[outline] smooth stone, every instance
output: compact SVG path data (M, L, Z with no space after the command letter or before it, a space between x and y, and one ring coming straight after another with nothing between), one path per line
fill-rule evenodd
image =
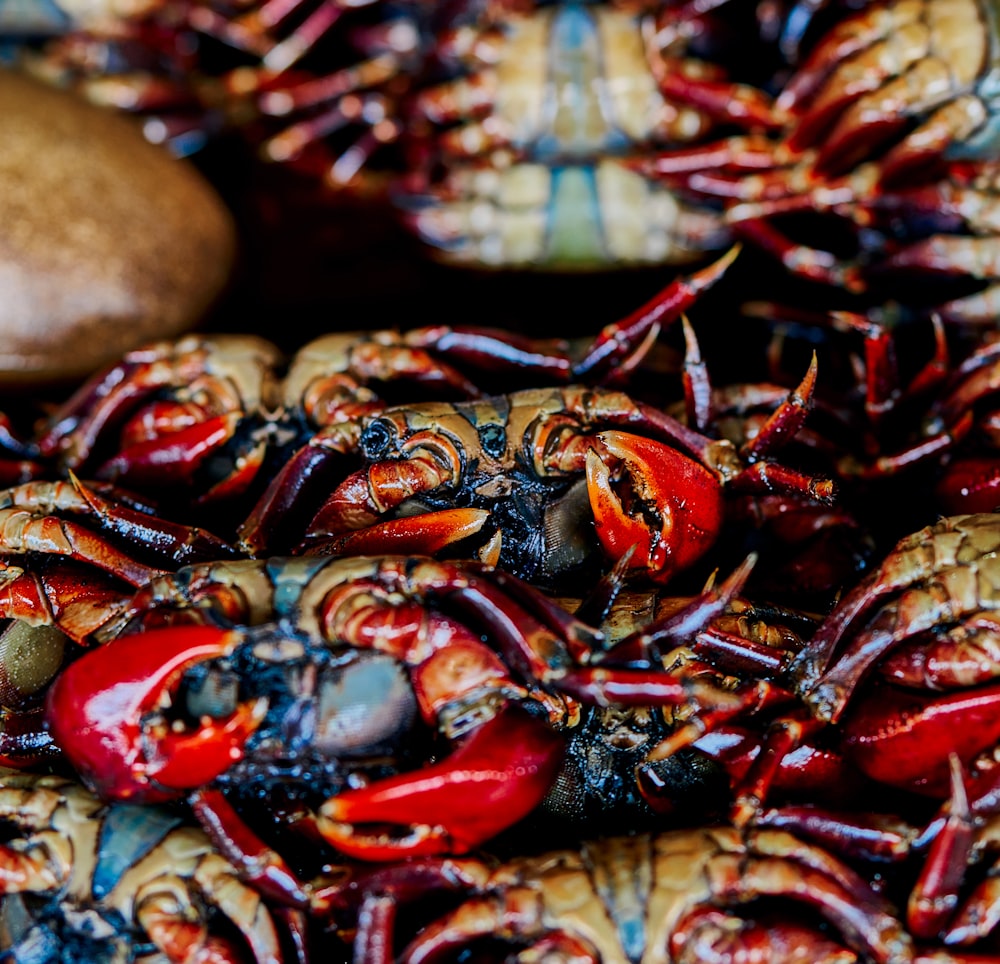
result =
M193 326L216 301L230 277L237 238L231 216L211 186L194 167L146 141L132 119L86 103L76 97L7 69L0 74L0 388L77 378L91 372L144 342L173 336Z

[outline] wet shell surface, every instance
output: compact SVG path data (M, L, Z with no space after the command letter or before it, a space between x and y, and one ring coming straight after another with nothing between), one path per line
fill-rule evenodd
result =
M9 71L0 71L0 110L4 130L0 148L0 384L9 386L67 379L87 373L145 341L175 335L196 323L224 289L235 258L235 231L230 215L211 187L193 167L145 141L133 121L84 103L75 97Z

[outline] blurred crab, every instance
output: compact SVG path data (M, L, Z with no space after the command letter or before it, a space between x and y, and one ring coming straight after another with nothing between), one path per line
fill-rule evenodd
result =
M995 6L987 0L880 0L841 20L821 38L778 98L777 107L793 119L789 144L795 150L817 149L815 168L823 174L840 173L864 159L880 153L881 178L893 181L912 175L914 168L940 159L988 159L995 148L997 105L992 73L996 63L1000 33Z
M712 36L736 33L709 9L652 0L633 6L570 2L551 4L465 0L458 4L252 0L162 0L125 4L105 2L49 4L53 37L28 62L30 68L105 104L147 114L146 135L188 154L221 130L236 128L266 159L287 163L341 194L389 196L400 204L403 221L445 259L478 266L556 269L689 262L729 244L727 231L713 210L692 204L637 173L623 160L656 145L689 143L720 125L765 129L776 124L768 97L752 86L731 82L719 56L714 58ZM17 11L0 9L0 31L18 32Z
M483 15L472 3L437 38L436 58L458 77L419 91L403 135L415 161L394 191L408 224L449 263L562 270L644 263L687 263L728 243L728 233L713 209L695 204L635 171L629 160L656 145L691 143L722 124L762 130L777 125L767 98L759 89L729 82L722 66L686 55L691 37L711 32L711 12L691 5L644 3L632 6L569 2L549 5L502 4Z
M165 960L179 964L195 960L276 964L287 959L278 925L259 895L240 881L230 863L214 849L205 834L169 810L118 803L109 806L78 783L63 777L33 775L5 769L0 770L0 821L15 828L15 835L0 847L0 917L4 923L5 955L17 960L63 960L61 948L66 945L97 960L134 961L145 957L144 948L155 948ZM228 920L230 927L220 926L219 916Z
M752 241L774 255L794 274L853 289L882 288L902 273L961 281L964 289L941 306L947 318L982 324L993 316L997 297L996 158L997 103L994 76L1000 41L995 7L989 0L880 0L845 16L820 38L811 54L787 82L775 105L784 125L778 138L745 137L668 152L639 162L640 172L727 203L725 218L737 237ZM817 236L824 247L831 232L821 222L804 244L787 237L779 226L784 215L832 213L853 228L857 253L853 262L815 246ZM911 300L914 291L899 289L893 296Z

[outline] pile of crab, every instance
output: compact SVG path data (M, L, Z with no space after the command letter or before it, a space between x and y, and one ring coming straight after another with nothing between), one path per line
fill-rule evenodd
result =
M0 511L0 696L1 942L9 961L567 961L990 961L1000 945L1000 901L990 863L1000 831L1000 624L1000 516L987 511L995 486L992 416L996 348L950 334L940 318L893 327L877 316L774 311L770 380L715 385L697 338L701 294L725 283L734 251L589 337L562 342L467 326L325 335L288 357L258 336L195 335L138 349L84 383L25 439L7 431ZM823 385L824 362L851 356L853 377ZM801 371L790 372L800 342L819 347ZM896 359L914 353L916 372Z
M831 3L753 5L760 49L773 48L774 76L752 86L701 54L717 14L705 4L401 5L357 31L367 60L314 76L317 40L360 4L157 0L135 6L50 4L68 21L17 21L21 6L0 4L0 27L61 34L37 53L39 70L60 63L93 92L104 90L85 69L99 49L129 67L131 104L190 109L188 131L204 132L206 105L224 108L279 153L349 182L377 143L399 142L409 165L391 184L419 232L461 260L504 265L687 260L732 244L772 254L794 274L873 297L910 268L957 275L964 292L937 305L746 305L767 338L745 381L715 379L698 299L728 283L738 246L599 331L566 341L456 324L329 334L287 355L257 335L194 335L137 349L87 381L25 436L0 425L0 825L0 961L364 962L988 962L1000 953L1000 558L997 294L997 68L1000 52L996 0L879 0L853 13ZM190 36L226 43L263 63L204 74ZM563 85L554 114L530 110L543 75ZM277 134L261 119L280 106L309 117ZM634 87L647 109L640 126L614 97ZM834 221L851 243L836 255L819 244ZM360 139L332 151L328 133L361 126Z

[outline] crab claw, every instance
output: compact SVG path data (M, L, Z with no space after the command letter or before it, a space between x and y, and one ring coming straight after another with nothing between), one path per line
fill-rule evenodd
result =
M238 633L199 625L161 629L119 638L77 659L60 674L48 693L47 722L54 739L84 780L105 799L132 799L142 802L163 802L212 781L241 757L246 740L259 726L267 709L264 699L240 704L229 717L203 722L197 730L177 729L158 714L170 704L170 692L187 669L200 662L229 654L242 639Z
M1000 740L1000 684L944 695L903 691L892 687L883 687L850 716L845 725L845 748L850 758L866 775L880 782L943 798L948 794L950 783L950 758L954 754L965 767Z
M489 512L481 509L459 507L378 522L358 530L314 540L305 539L300 549L312 554L335 555L435 554L448 546L478 533L489 518Z
M468 852L526 816L543 800L561 767L564 739L545 723L515 707L509 707L474 731L447 759L417 771L378 781L367 787L347 791L328 800L320 810L317 828L325 839L347 855L372 861L395 860L405 856ZM358 825L372 825L370 832L360 829Z
M241 417L239 413L231 412L149 439L144 439L125 447L99 468L97 472L98 477L115 480L120 484L140 486L153 485L160 487L187 482L197 467L216 452L233 437Z
M607 554L617 561L633 546L637 546L629 567L645 569L655 581L665 582L678 571L693 563L714 544L721 527L723 510L722 490L718 478L704 466L663 443L640 436L614 431L605 431L594 436L595 446L588 452L586 464L587 485L598 537Z

